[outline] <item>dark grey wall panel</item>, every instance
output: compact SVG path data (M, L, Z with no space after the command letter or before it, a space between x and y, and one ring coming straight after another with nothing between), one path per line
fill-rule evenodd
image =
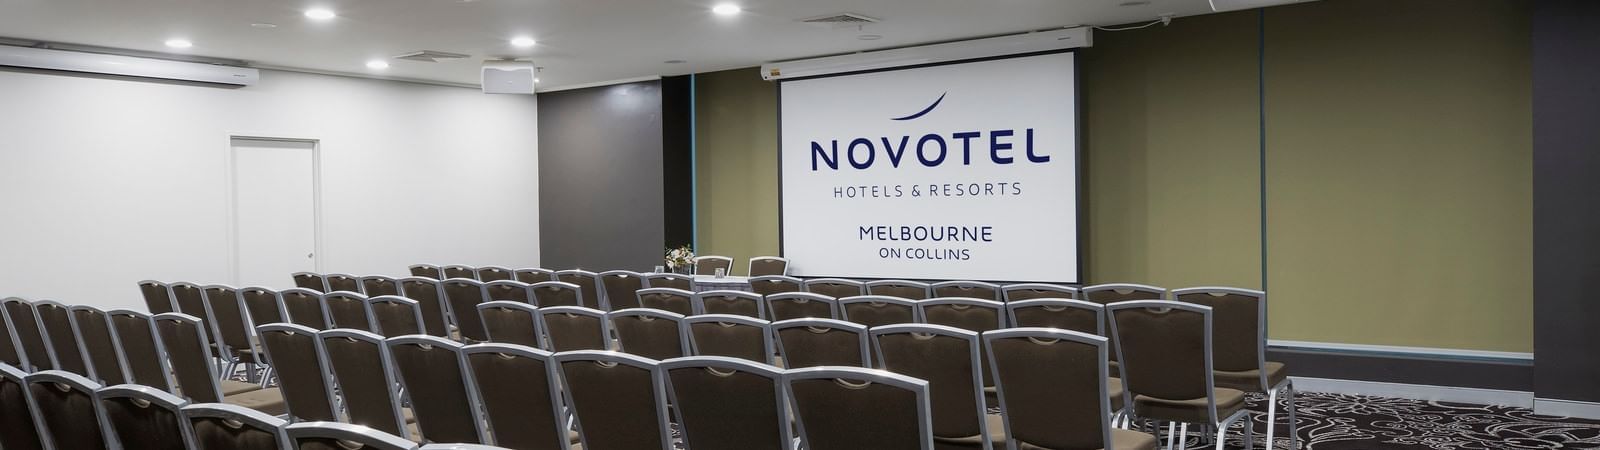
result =
M1596 402L1600 399L1600 309L1600 214L1596 196L1600 194L1600 58L1600 2L1589 0L1539 0L1534 7L1533 22L1534 239L1535 397Z
M1359 352L1269 347L1267 360L1286 363L1291 376L1426 385L1521 391L1530 391L1533 387L1533 361L1450 358L1365 353Z
M659 80L539 94L539 148L541 264L552 269L581 268L595 271L616 269L647 270L660 263L664 247L662 98Z

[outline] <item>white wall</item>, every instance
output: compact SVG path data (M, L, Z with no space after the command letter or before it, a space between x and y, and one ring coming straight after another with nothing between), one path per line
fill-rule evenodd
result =
M144 308L135 283L143 279L233 284L228 155L230 134L266 135L320 140L322 252L318 259L324 272L403 275L408 265L421 262L536 266L539 262L537 104L532 96L486 95L473 89L263 70L260 84L242 89L0 69L0 295L113 308ZM293 287L288 273L284 275L279 287Z

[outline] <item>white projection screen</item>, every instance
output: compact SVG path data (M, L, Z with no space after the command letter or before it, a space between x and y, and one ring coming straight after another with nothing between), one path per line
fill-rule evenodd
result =
M781 245L792 275L810 277L885 278L1080 283L1078 100L1074 52L1058 52L780 81Z

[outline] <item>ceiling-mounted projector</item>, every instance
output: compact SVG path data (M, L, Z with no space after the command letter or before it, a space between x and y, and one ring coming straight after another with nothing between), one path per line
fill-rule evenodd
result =
M487 94L534 94L537 69L532 61L490 60L484 62L481 71L481 83L482 91Z
M259 71L253 68L96 53L0 45L0 66L5 66L64 71L210 83L240 86L252 85L259 80Z
M1223 12L1266 7L1297 3L1311 0L1209 0L1210 5L1215 12Z

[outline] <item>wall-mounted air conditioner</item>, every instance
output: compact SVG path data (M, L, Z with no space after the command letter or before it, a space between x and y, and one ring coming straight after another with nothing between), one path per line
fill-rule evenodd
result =
M4 66L91 73L244 86L252 85L259 80L259 70L251 68L106 54L0 45L0 66Z
M1057 50L1091 46L1091 30L1087 27L1078 27L922 46L865 52L818 58L770 63L761 66L762 77L767 80L804 77L896 67Z

